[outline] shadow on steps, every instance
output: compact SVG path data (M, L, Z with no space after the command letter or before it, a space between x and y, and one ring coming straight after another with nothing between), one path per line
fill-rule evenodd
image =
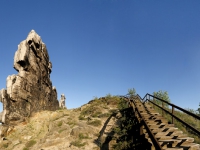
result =
M99 146L101 150L151 150L151 144L146 140L144 135L140 135L140 125L139 121L136 116L135 116L132 108L127 108L122 110L117 113L113 113L106 121L104 124L104 125L100 132L98 137L95 141L95 143ZM107 127L112 117L113 117L117 120L115 126L114 124L111 130L111 131L105 134L106 127ZM103 138L103 135L106 135L106 137L104 136Z

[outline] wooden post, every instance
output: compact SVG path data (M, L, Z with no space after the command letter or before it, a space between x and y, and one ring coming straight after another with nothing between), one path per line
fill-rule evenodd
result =
M172 106L172 113L174 116L174 106ZM172 124L174 124L174 117L172 115Z
M141 120L140 123L140 135L143 135L143 120Z
M164 103L162 101L162 108L164 109ZM164 118L164 111L163 109L162 111L162 115Z

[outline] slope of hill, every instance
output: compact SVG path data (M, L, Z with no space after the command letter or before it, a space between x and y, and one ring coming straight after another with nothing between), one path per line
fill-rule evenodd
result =
M42 111L33 115L24 122L8 130L8 136L0 140L0 150L80 150L116 150L143 149L150 149L151 145L145 137L140 135L140 131L139 126L141 126L136 116L134 115L133 108L129 108L126 99L114 96L107 95L107 97L97 98L78 108L69 110L65 109L61 109L56 111Z
M117 107L121 99L117 97L107 97L105 98L95 99L77 109L73 109L69 110L65 109L54 111L43 111L35 114L24 122L14 127L9 131L9 135L1 141L0 145L0 149L13 150L52 150L83 149L98 150L105 141L108 133L112 132L112 131L118 124L118 120L120 117L120 112L117 113ZM113 142L113 144L117 142Z

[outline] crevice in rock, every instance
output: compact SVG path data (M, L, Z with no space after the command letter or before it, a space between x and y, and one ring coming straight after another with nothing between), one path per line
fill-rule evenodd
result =
M37 58L39 58L41 62L41 58L39 57L33 45L31 45L31 49Z

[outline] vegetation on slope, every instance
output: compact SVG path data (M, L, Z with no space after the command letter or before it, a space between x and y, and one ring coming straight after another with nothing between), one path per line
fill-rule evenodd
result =
M99 98L95 97L95 98L79 108L69 110L65 109L54 111L46 111L40 112L36 114L32 117L28 119L23 123L17 126L13 127L13 129L9 131L10 133L8 137L0 143L0 149L5 150L28 150L49 149L49 150L57 148L69 150L74 149L84 149L99 150L114 149L118 150L141 149L145 149L151 145L139 134L139 122L135 116L132 108L129 108L128 104L125 98L117 96L113 96L110 94L108 94L104 97ZM184 114L176 110L175 113L178 117L178 115L186 121L191 123L194 126L198 128L200 127L200 123ZM127 95L130 97L136 95L135 89L129 89ZM174 123L182 130L186 132L191 132L183 126L176 122ZM198 144L198 138L194 140ZM171 117L167 116L170 122ZM156 109L161 113L160 109L154 108ZM171 109L166 106L166 109Z
M192 126L200 131L200 120L198 120L191 116L181 111L175 110L174 111L174 115L178 117L184 121L185 122ZM175 121L174 123L176 127L177 127L182 131L189 136L194 138L195 143L196 143L200 144L200 138L195 133L180 122L174 119ZM165 91L161 91L155 92L152 94L157 97L167 101L170 102L170 99L167 92ZM172 122L172 117L169 115L165 113L164 112L164 117L168 119L169 122ZM161 109L154 105L152 105L156 111L157 111L161 114L163 113ZM160 106L162 107L161 101L157 100L158 99L153 99L153 103L154 102ZM194 114L199 115L197 111L188 108L187 110ZM164 108L170 112L172 112L171 108L166 104L165 106L164 104Z

